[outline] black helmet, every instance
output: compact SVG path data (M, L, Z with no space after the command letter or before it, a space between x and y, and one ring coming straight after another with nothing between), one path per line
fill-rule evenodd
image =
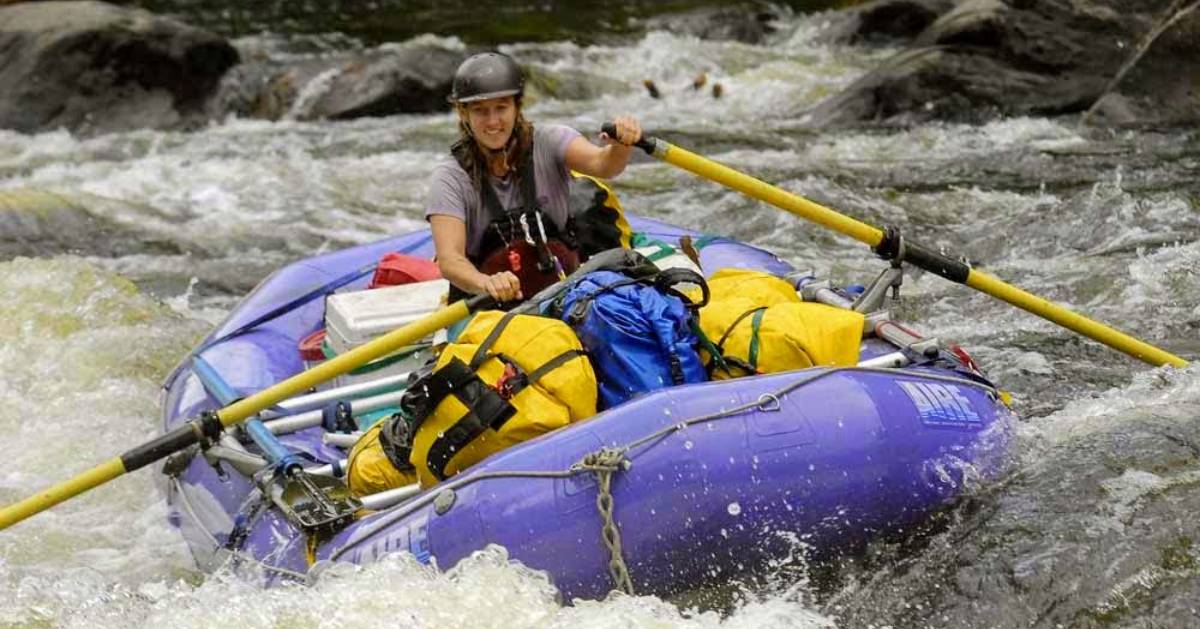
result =
M524 78L520 69L512 58L502 53L489 52L473 55L464 61L458 68L454 77L450 101L456 103L465 103L507 96L520 96L523 92Z

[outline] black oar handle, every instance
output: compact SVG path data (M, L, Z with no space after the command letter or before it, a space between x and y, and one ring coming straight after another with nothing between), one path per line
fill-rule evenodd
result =
M474 313L478 311L492 308L496 306L497 302L488 294L482 294L469 297L466 301L466 307L470 313Z
M130 472L153 463L172 454L204 440L215 441L220 437L223 427L216 413L212 412L205 412L198 418L191 420L148 442L140 445L124 453L120 456L125 472Z
M655 148L655 144L652 138L647 137L644 131L641 137L633 145L643 150L648 154L653 154ZM617 139L617 133L615 123L608 121L601 124L601 131L615 140Z
M120 456L125 472L129 472L148 465L199 442L206 440L215 441L219 438L224 428L216 412L206 412L199 417L179 426L151 441L133 448ZM497 303L489 295L483 294L468 298L465 305L469 313L494 307Z

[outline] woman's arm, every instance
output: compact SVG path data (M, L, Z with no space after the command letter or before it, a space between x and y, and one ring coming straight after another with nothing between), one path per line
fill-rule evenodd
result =
M632 153L632 145L640 139L642 134L640 125L636 119L631 117L618 117L613 121L617 128L617 135L615 139L602 134L602 138L610 143L603 148L595 146L584 137L576 137L567 146L565 154L565 162L568 169L603 179L614 177L623 171Z
M436 250L436 260L443 277L464 291L473 294L488 294L499 302L522 300L519 280L512 272L504 271L490 276L480 272L466 256L466 225L460 218L446 215L433 214L429 216L429 220Z

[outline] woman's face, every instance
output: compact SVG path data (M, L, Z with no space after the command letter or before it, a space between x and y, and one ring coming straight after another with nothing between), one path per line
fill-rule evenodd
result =
M461 113L479 144L490 150L498 150L505 147L513 131L516 118L515 96L507 96L468 103L465 107L465 113Z

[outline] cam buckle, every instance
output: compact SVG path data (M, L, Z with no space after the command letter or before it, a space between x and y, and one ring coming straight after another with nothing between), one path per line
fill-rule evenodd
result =
M512 362L504 362L504 372L495 384L495 388L500 397L506 401L511 399L519 390L522 374Z

